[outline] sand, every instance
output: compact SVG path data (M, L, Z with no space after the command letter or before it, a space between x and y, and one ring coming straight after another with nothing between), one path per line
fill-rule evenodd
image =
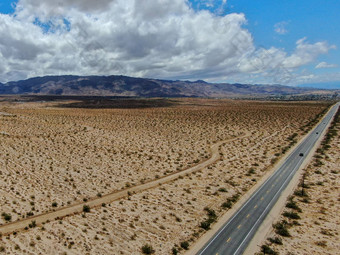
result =
M296 140L304 134L303 127L327 106L322 103L288 103L187 99L178 101L175 106L147 109L79 109L59 108L57 103L7 103L0 107L0 111L14 115L0 117L0 130L1 134L0 149L3 153L0 157L0 202L2 212L9 213L13 222L62 208L66 208L81 203L85 204L94 199L178 173L208 160L212 157L211 146L223 141L218 147L219 159L200 169L148 190L140 191L98 207L92 207L89 213L80 213L58 220L53 220L37 227L2 237L0 245L7 253L54 254L140 254L142 245L150 243L158 254L169 254L173 248L185 241L192 243L205 232L198 226L207 216L206 207L214 210L219 217L227 211L220 205L235 194L244 194L270 169L275 159L281 156L282 149L290 143L289 137L296 133ZM2 216L0 223L4 225L9 223ZM230 140L246 134L251 134L240 139Z

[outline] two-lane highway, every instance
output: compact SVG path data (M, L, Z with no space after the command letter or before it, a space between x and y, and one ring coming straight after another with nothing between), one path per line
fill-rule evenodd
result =
M318 140L322 138L321 135L333 118L338 108L340 103L336 103L323 119L309 134L295 149L286 159L282 165L278 168L272 176L267 179L232 217L202 249L198 254L201 255L213 255L238 254L242 254L253 237L259 227L274 205L282 192L287 186L299 168Z

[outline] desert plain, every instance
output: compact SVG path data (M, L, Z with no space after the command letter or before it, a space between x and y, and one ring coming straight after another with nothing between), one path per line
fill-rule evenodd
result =
M276 102L206 99L161 99L167 103L141 107L113 107L83 107L75 101L27 102L1 100L0 106L0 205L2 216L0 220L2 234L0 240L0 253L9 254L182 254L214 223L207 220L216 220L231 208L236 201L265 175L275 164L317 121L331 104L327 102ZM84 211L79 211L37 224L33 221L24 229L8 233L5 226L64 208L71 208L79 204L84 206ZM125 196L93 207L87 206L90 201L95 201L103 197L169 177L177 177L138 192L128 192ZM214 160L205 163L214 156Z

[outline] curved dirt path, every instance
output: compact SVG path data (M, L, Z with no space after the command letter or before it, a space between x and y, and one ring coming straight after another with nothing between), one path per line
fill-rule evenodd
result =
M250 132L246 132L244 135L237 137L218 142L214 144L210 147L211 153L211 157L205 161L198 164L185 170L154 180L135 186L120 191L116 191L102 196L102 197L90 199L89 201L83 202L58 209L38 215L34 216L24 219L5 224L0 226L0 234L9 234L21 230L25 229L30 224L34 221L38 225L39 225L45 222L63 218L64 217L72 215L83 212L83 206L87 204L91 208L100 206L104 203L109 203L116 200L126 197L132 194L153 188L165 183L173 181L180 177L200 170L212 164L220 159L219 148L223 144L247 137L248 137L252 134Z

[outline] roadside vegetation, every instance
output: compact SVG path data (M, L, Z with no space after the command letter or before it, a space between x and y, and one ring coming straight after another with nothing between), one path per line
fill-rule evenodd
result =
M340 110L338 110L325 136L315 154L313 159L305 170L298 186L292 195L288 199L279 221L273 224L273 233L262 245L260 254L280 254L286 251L290 251L294 245L294 251L313 254L332 254L331 250L337 254L338 249L335 245L339 229L337 223L339 219L339 200L338 196L340 186L338 172L340 166L338 161L340 152L339 148L340 140L339 136L340 124Z

